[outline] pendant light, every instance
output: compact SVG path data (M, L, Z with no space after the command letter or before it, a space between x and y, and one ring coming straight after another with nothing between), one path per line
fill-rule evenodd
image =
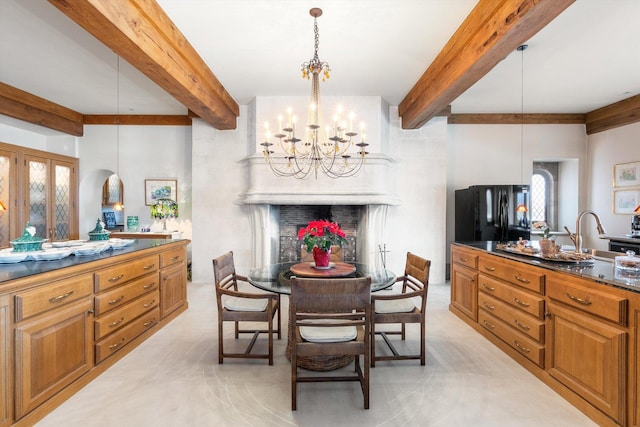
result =
M120 157L119 153L120 137L120 116L119 112L120 86L120 58L117 54L117 96L116 135L116 174L120 183L121 179L119 173L119 165ZM124 194L120 193L118 201L114 204L113 209L117 211L120 211L124 210L124 206L120 199Z

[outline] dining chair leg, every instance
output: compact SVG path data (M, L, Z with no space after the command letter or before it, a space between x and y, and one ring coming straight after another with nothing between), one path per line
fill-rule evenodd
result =
M268 323L268 365L273 365L273 318L271 318Z
M278 320L278 325L277 334L278 339L281 339L281 308L282 310L281 303L281 299L279 293L278 296L278 310L277 314Z
M222 319L218 318L218 352L219 364L223 364L223 324Z
M236 321L234 322L235 326L235 339L239 339L239 321Z
M291 368L291 409L295 411L297 408L297 366L295 350L292 349L291 358L291 364L290 362Z
M407 324L403 323L401 325L401 339L404 341L406 338L406 325Z
M371 367L375 367L375 320L373 320L370 329L370 361Z
M420 359L421 365L425 366L426 358L425 341L426 329L424 319L422 320L420 327L421 334L420 341Z

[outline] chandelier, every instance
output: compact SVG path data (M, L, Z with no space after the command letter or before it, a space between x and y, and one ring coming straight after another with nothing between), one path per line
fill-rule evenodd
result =
M311 80L311 99L307 121L301 139L296 132L297 118L289 108L286 119L281 114L278 118L278 130L275 136L271 134L268 121L265 125L265 139L262 143L264 158L276 176L285 176L303 179L313 173L317 180L319 170L330 178L349 177L357 174L364 164L367 153L365 147L369 145L365 142L364 123L360 124L360 142L356 143L354 139L358 134L353 127L355 117L354 112L345 117L343 110L339 105L332 118L331 124L323 127L319 86L319 75L322 74L322 82L329 78L330 68L328 62L321 62L318 57L319 35L317 18L323 14L320 8L312 8L309 13L314 19L314 57L301 65L302 77ZM275 156L271 148L274 144L269 141L274 137L283 153L282 157Z

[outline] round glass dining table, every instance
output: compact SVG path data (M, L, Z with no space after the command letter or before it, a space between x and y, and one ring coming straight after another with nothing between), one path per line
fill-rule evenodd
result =
M291 294L290 278L293 274L290 267L300 263L300 261L291 262L273 264L250 270L247 277L250 283L258 288L268 291L283 294ZM396 280L396 275L391 271L387 269L379 269L367 264L348 262L356 268L355 272L343 277L371 277L371 291L374 292L387 288L394 284Z

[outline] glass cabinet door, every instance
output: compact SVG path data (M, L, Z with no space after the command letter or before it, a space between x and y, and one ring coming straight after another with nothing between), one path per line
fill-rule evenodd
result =
M26 172L28 176L27 182L28 182L26 198L26 215L31 226L35 227L37 236L47 239L50 238L49 233L49 227L47 207L49 196L49 160L32 156L25 156L26 167Z
M16 223L15 219L20 218L17 210L19 206L16 201L16 157L15 153L8 151L0 150L0 201L6 210L0 209L0 247L10 247L10 240L18 237Z
M52 164L54 173L53 182L53 190L52 221L55 225L53 231L53 236L49 236L53 240L69 240L71 237L71 228L73 214L72 187L72 165L57 161L53 161Z

